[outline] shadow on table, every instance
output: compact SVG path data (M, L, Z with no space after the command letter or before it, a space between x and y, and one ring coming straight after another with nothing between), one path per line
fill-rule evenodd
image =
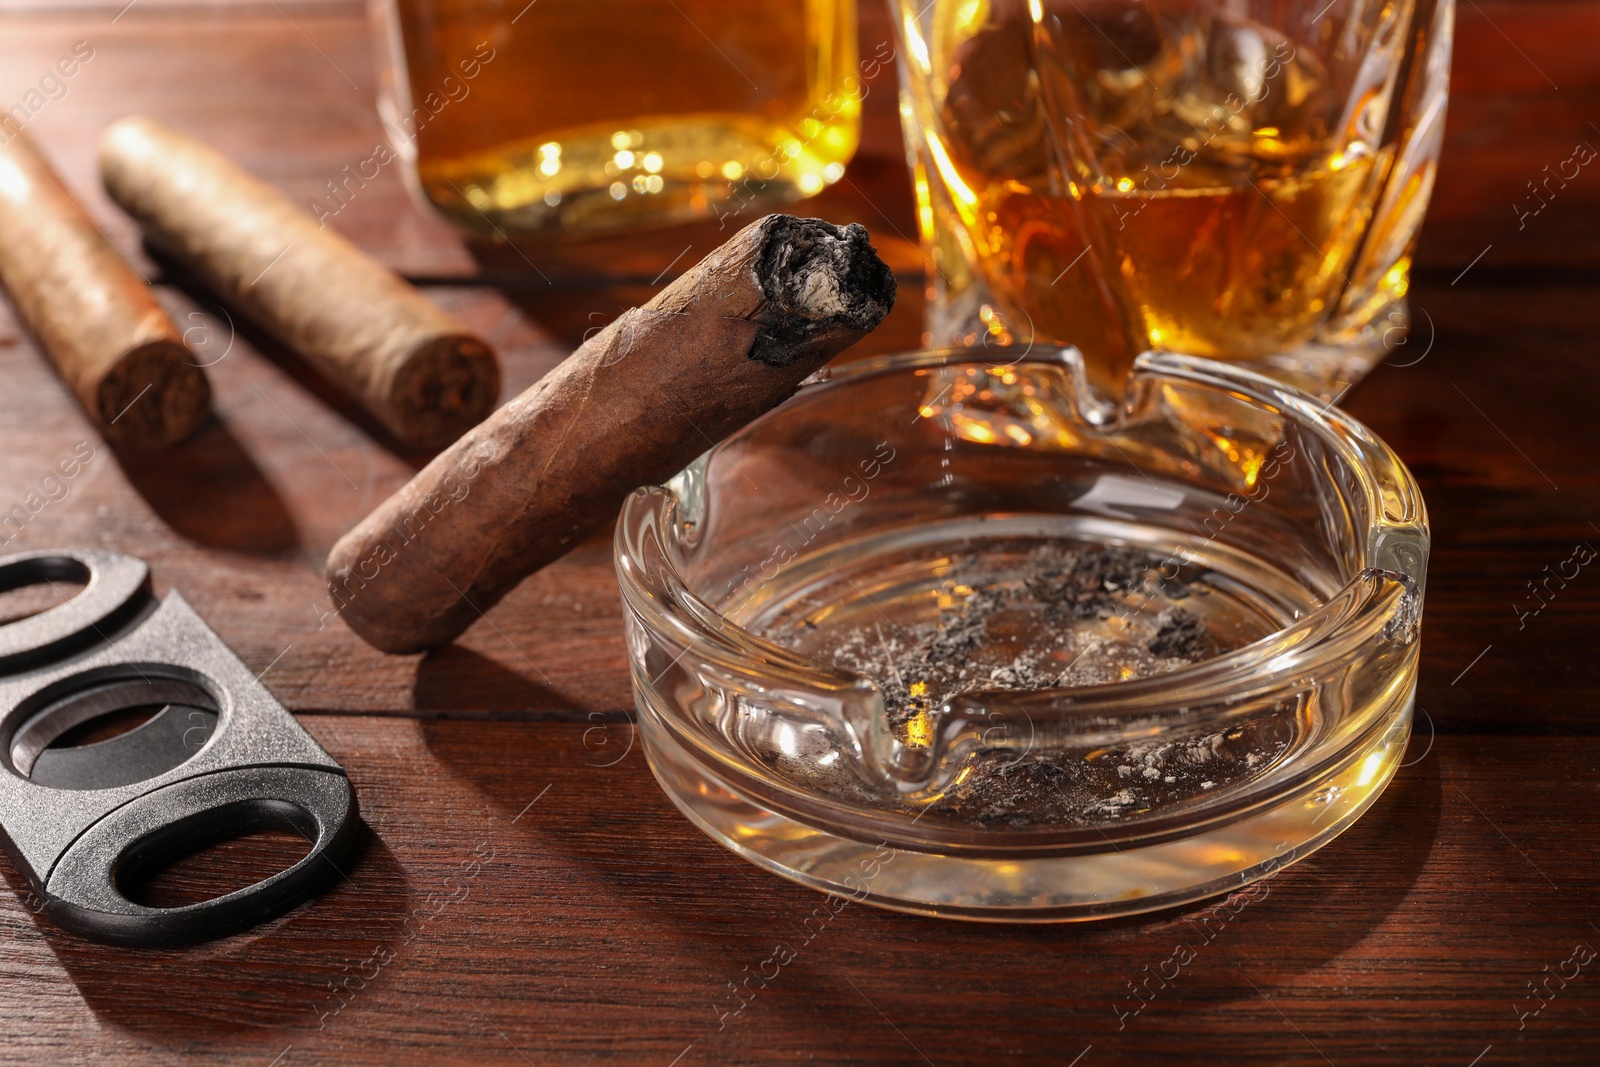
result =
M455 713L443 717L510 719L530 719L551 717L547 713L572 709L572 701L475 651L455 644L449 644L429 651L418 663L413 688L413 707L420 714ZM556 718L581 718L582 712L574 711Z
M270 1029L261 1039L283 1042L282 1029L317 1030L343 1004L355 1001L374 967L374 947L386 945L396 954L404 952L397 934L412 898L404 872L388 847L363 823L353 850L339 865L347 878L288 914L255 929L218 941L180 949L136 949L101 945L67 934L41 915L35 918L37 927L95 1015L127 1033L134 1042L204 1044L208 1038L233 1040L244 1031ZM25 897L29 889L9 863L0 864L12 889ZM344 987L343 1000L336 998L334 987Z
M196 434L179 446L158 452L115 450L113 454L129 481L159 517L179 535L208 547L265 554L288 553L300 549L300 536L282 498L222 420L213 415Z
M732 236L738 227L730 226L719 230L714 220L568 242L530 236L500 241L466 237L464 245L477 264L481 278L499 290L505 298L556 339L573 348L628 309L646 302L663 286L699 261L702 256Z
M235 312L224 315L231 330L254 351L278 366L280 370L317 399L416 470L430 461L434 453L419 450L398 440L344 389L292 349L280 343L241 314ZM144 247L148 255L161 266L163 282L179 290L198 306L209 310L223 307L213 293L179 262L147 243Z
M1259 1000L1258 990L1317 972L1363 943L1403 905L1428 861L1439 825L1441 790L1437 757L1404 770L1367 814L1336 841L1244 894L1139 916L1087 923L1016 925L954 922L847 905L836 913L822 907L826 898L738 860L691 826L659 792L631 738L632 724L609 718L603 725L573 726L572 738L528 756L487 762L462 723L423 722L422 733L433 756L473 783L509 823L553 779L563 799L559 815L522 821L517 829L572 875L571 892L602 901L640 925L667 927L677 974L714 976L686 1000L738 1006L721 980L739 981L744 963L756 968L778 940L795 948L796 962L759 997L761 1041L793 1040L828 1060L818 1042L838 1041L836 1063L851 1058L852 1038L846 1027L831 1038L814 1026L822 1004L839 1011L865 1010L844 978L867 988L894 990L903 1011L911 989L933 981L941 1004L970 1001L1017 1004L1062 1001L1073 1005L1072 1025L1081 1042L1111 1040L1121 1030L1113 1001L1129 1011L1142 1003L1130 989L1186 945L1194 958L1144 1013L1164 1015L1167 1028L1239 1000ZM617 763L600 765L589 735L598 730L615 733ZM797 924L819 915L826 927L813 939ZM711 1014L706 1040L722 1033Z

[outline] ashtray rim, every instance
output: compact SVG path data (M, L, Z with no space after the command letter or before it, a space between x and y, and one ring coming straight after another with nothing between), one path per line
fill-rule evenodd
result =
M1148 352L1136 361L1128 397L1120 407L1099 401L1088 388L1081 356L1073 349L1029 349L1002 363L991 348L949 348L899 353L848 364L798 394L811 399L881 374L972 364L1000 368L1030 361L1064 367L1075 382L1074 401L1084 422L1109 432L1142 412L1157 377L1216 387L1311 430L1354 471L1370 514L1416 536L1398 552L1415 560L1415 568L1367 567L1322 604L1287 627L1238 649L1152 678L1088 687L1013 692L985 702L989 712L1009 707L1029 717L1069 714L1049 701L1071 703L1070 715L1082 716L1086 704L1107 712L1131 705L1242 704L1247 697L1281 688L1291 679L1346 664L1400 614L1419 621L1428 541L1425 507L1414 479L1390 449L1366 427L1333 405L1263 375L1203 358ZM637 537L672 531L683 491L725 443L718 445L667 486L640 489L625 503L615 542L617 570L626 606L648 629L728 664L758 672L780 671L819 689L837 692L843 701L876 684L843 669L807 659L729 621L696 593L672 566L646 564ZM661 720L679 745L719 779L790 817L861 838L888 830L909 845L980 852L997 847L1006 853L1039 849L1054 855L1105 847L1105 827L1052 827L1030 833L1005 833L998 847L993 832L917 824L909 815L850 804L813 793L771 774L731 746L665 711ZM1263 784L1173 809L1168 818L1118 821L1114 841L1149 844L1236 819L1322 776L1387 722L1375 722L1331 751ZM646 717L651 680L642 677L635 661L634 684ZM1213 714L1195 716L1195 728L1214 728L1224 720ZM784 417L786 404L751 425ZM1285 636L1299 637L1286 653Z

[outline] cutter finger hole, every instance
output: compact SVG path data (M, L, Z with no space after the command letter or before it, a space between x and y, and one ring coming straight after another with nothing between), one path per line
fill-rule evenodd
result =
M17 598L8 615L0 615L0 674L10 674L71 655L87 647L114 641L120 629L154 603L148 588L149 572L144 562L114 552L69 549L28 552L0 558L0 599L11 593Z
M116 877L117 890L134 903L149 908L169 909L194 905L251 887L295 866L309 854L315 842L315 827L305 828L305 816L291 811L263 813L259 809L228 812L229 820L242 819L250 825L220 825L216 836L195 838L161 856L151 856L137 863L122 863Z
M89 567L79 560L67 557L35 559L0 567L0 627L30 618L76 599L90 580L91 574Z
M9 747L10 763L18 774L38 784L63 789L105 789L145 781L183 764L203 749L213 735L220 716L215 701L203 688L190 682L145 674L87 679L60 694L26 720L13 735Z

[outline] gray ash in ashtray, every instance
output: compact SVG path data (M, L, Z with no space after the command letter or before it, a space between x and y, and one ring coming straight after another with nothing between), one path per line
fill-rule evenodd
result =
M1092 547L1052 541L950 556L936 587L886 604L881 602L823 630L804 619L774 629L772 638L872 679L880 685L890 726L903 743L920 748L931 741L931 711L957 694L1099 685L1163 674L1221 654L1255 636L1229 623L1215 633L1218 592L1188 570L1167 578L1160 558L1127 546ZM1203 792L1256 770L1279 746L1267 730L1220 732L1180 742L1152 742L1091 751L979 750L941 795L925 801L941 820L984 826L1080 825L1130 815ZM917 810L922 803L873 792L837 766L775 752L764 754L779 771L832 795Z
M907 626L879 622L851 633L830 657L841 666L874 678L883 690L891 724L899 730L937 701L976 690L1023 690L1098 684L1163 673L1218 654L1200 616L1173 602L1197 595L1186 582L1160 577L1159 560L1129 547L1081 549L1050 543L1031 549L1015 568L996 568L988 559L957 559L940 593L938 621Z
M1145 553L1122 547L1110 547L1071 551L1052 545L1043 545L1029 554L1029 568L1020 576L1024 587L1038 601L1047 617L1058 621L1069 616L1086 620L1115 611L1118 606L1115 594L1144 587L1154 581L1175 597L1188 596L1188 587L1174 580L1162 583Z
M1175 607L1163 613L1158 620L1159 626L1157 633L1147 643L1148 650L1154 655L1181 658L1190 661L1204 657L1204 651L1210 642L1203 620L1181 607Z

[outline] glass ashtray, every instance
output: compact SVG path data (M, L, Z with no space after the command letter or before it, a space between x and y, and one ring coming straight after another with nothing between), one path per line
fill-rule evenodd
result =
M819 890L906 912L1002 921L1087 919L1158 909L1233 890L1302 858L1350 826L1390 782L1409 738L1429 537L1423 500L1411 475L1385 443L1339 409L1252 372L1195 357L1149 354L1138 359L1120 407L1093 394L1075 350L1035 350L1002 365L990 349L914 352L849 365L715 446L665 487L638 490L624 506L615 543L641 737L658 783L693 823L745 859Z

